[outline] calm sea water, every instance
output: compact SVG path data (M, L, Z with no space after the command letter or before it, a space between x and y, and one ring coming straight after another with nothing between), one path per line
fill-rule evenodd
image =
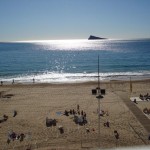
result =
M107 80L122 79L129 80L130 76L132 79L149 78L150 76L150 39L145 40L86 40L59 40L43 41L21 42L4 43L0 43L0 80L7 82L12 82L13 78L17 82L32 82L33 78L34 78L36 82L58 83L71 82L79 82L92 81L97 80L98 60L98 55L99 57L100 76L101 80Z

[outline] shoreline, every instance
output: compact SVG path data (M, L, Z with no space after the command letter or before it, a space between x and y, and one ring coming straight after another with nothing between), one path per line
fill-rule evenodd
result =
M12 82L3 82L3 85L0 85L1 86L17 86L28 85L32 86L30 85L37 85L35 86L41 85L45 86L54 85L83 85L81 84L85 85L89 85L96 84L94 85L98 84L97 81L86 81L84 82L65 82L67 83L63 82L57 82L53 83L47 82L48 83L44 82L34 82L36 83L30 82L21 82L23 83L19 82L16 82L12 84ZM129 80L106 80L108 81L104 80L106 81L102 80L102 82L100 79L100 84L104 84L117 83L115 84L119 83L117 84L122 83L130 83L130 77ZM139 83L146 82L150 82L150 78L148 79L141 79L131 80L132 83Z
M37 83L42 83L59 84L65 84L65 83L69 84L80 83L93 82L97 82L97 77L98 79L97 73L94 73L94 75L88 74L75 75L73 74L57 74L56 72L56 77L54 74L50 75L40 74L36 76L31 75L27 76L21 76L23 77L18 76L2 77L1 76L0 81L4 81L2 82L6 84L11 84L13 81L14 79L15 83L22 84L30 84L34 82ZM134 74L135 73L131 74L126 72L123 73L123 72L120 74L116 73L113 75L106 75L106 76L102 74L101 76L100 74L100 79L102 82L117 81L129 81L131 77L132 82L133 81L144 80L146 80L150 79L150 74L147 72L144 73L146 74L142 74L138 72Z

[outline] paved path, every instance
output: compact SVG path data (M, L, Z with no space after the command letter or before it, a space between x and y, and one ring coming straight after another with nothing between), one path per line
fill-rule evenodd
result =
M124 102L127 106L132 112L143 126L147 131L149 134L150 132L150 119L148 119L142 112L141 114L141 110L136 106L136 104L130 101L128 96L125 92L124 94L118 94L120 97Z

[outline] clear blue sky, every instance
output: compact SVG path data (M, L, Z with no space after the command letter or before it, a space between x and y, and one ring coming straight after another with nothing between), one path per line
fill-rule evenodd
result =
M91 34L98 36L112 38L120 38L124 39L133 38L150 38L150 0L0 0L0 41L33 40L40 40L63 39L86 39Z

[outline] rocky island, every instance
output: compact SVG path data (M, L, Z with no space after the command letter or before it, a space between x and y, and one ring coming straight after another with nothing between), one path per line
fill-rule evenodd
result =
M99 40L106 39L108 38L103 38L91 35L90 36L88 39L89 40Z

